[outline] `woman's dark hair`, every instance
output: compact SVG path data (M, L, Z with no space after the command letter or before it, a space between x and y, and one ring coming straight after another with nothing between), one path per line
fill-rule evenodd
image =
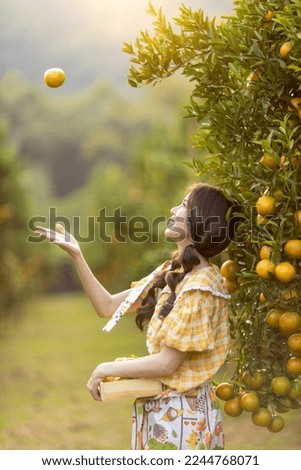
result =
M161 272L157 275L142 304L137 310L136 323L138 327L142 330L153 315L156 304L156 291L168 285L170 290L170 295L160 309L159 315L163 317L167 316L173 307L176 296L175 290L178 283L182 281L186 274L190 272L200 261L198 254L202 254L206 259L215 256L224 250L233 238L240 219L232 214L239 211L239 207L233 202L227 199L220 188L207 184L200 183L188 188L189 197L187 201L188 219L188 229L192 243L184 248L180 253L176 252L171 259L171 266L168 272Z

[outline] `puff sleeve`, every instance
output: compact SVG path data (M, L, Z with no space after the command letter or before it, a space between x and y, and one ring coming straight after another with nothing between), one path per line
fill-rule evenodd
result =
M161 342L170 347L184 352L193 351L213 350L214 346L214 337L210 320L214 298L211 293L198 289L192 289L183 293L176 301L171 311L165 319L159 332Z

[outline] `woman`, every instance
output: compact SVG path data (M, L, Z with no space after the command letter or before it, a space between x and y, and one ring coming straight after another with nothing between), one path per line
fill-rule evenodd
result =
M147 325L147 347L150 355L132 360L101 363L95 368L87 385L94 400L100 400L99 383L109 376L132 378L158 377L163 385L163 392L156 397L137 399L134 405L133 418L132 449L223 449L224 439L221 413L210 380L225 361L229 345L228 300L229 296L218 267L209 263L209 259L224 250L234 236L237 218L228 214L237 208L225 197L220 189L206 184L198 184L192 187L180 205L171 209L171 217L168 221L165 236L177 244L178 250L169 262L164 263L150 282L145 283L145 278L131 285L132 289L142 284L143 289L139 297L127 310L137 311L136 322L140 329ZM38 227L37 233L63 248L72 256L82 283L98 314L110 317L131 292L130 289L112 296L93 276L82 255L78 243L70 234L66 234L62 226L57 226L58 232Z

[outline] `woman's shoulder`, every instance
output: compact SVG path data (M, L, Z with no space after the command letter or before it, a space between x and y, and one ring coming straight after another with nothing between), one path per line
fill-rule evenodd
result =
M208 292L216 296L226 298L230 298L229 294L223 280L220 270L215 264L210 264L202 269L197 269L187 274L187 278L183 284L182 288L178 294L182 294L185 292L193 290L198 290Z

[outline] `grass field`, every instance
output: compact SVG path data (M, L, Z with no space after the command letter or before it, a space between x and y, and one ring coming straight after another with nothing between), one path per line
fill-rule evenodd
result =
M135 326L133 316L129 315L110 333L105 333L100 330L106 321L98 318L86 297L81 294L62 294L38 298L27 309L26 315L15 324L7 327L5 337L0 344L0 449L88 449L129 449L131 429L131 400L117 402L101 403L93 401L86 387L86 382L97 363L132 354L139 356L145 354L144 337ZM285 430L277 434L271 434L267 430L256 427L251 423L249 414L245 413L238 418L224 417L227 449L301 449L301 413L296 411L284 414L287 423Z

